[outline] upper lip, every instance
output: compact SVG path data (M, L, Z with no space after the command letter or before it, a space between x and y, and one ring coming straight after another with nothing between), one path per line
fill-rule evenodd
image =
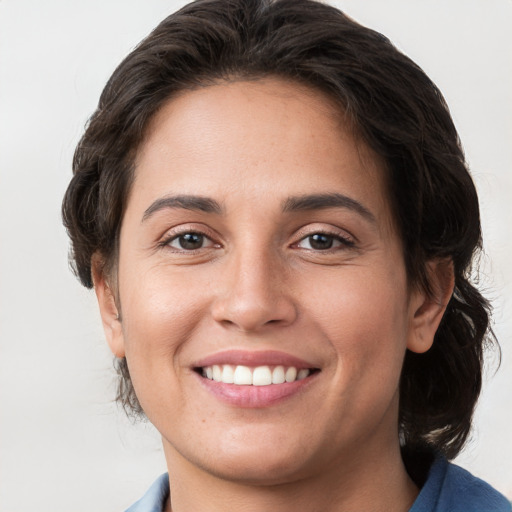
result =
M196 362L193 366L197 368L202 368L217 365L227 364L236 365L242 365L250 367L267 366L276 366L280 365L300 369L305 368L309 369L316 368L316 365L290 354L278 351L258 351L236 350L227 350L210 355Z

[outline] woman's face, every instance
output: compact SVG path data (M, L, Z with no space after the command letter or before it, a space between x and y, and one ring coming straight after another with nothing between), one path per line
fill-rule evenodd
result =
M367 461L397 448L398 385L405 347L416 348L423 295L408 288L400 241L391 216L382 165L363 143L356 141L329 100L318 93L293 84L270 79L253 82L224 83L185 93L167 103L155 117L136 159L135 179L122 224L117 282L122 321L112 320L106 334L116 355L126 355L134 387L144 411L162 435L170 466L195 468L224 478L256 482L283 482L324 470L342 461ZM104 300L103 319L109 315Z

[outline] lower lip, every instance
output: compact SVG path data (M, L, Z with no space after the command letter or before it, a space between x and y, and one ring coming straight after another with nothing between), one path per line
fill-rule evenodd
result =
M262 386L227 384L208 379L196 374L202 385L210 392L222 401L231 405L244 408L262 408L276 405L300 393L313 382L318 374L316 372L311 375L303 379L289 383L277 384Z

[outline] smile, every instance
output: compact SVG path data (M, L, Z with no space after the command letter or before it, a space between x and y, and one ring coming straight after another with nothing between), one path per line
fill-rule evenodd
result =
M235 407L248 408L264 408L276 405L302 393L313 385L321 371L322 366L312 361L308 361L283 352L270 350L261 351L229 350L213 354L195 362L192 366L193 370L203 388L223 402Z
M284 384L302 380L308 377L314 370L305 368L297 368L293 366L284 367L286 366L278 365L273 367L267 365L263 366L251 367L242 365L220 364L200 368L200 374L207 379L226 384L233 384L241 386L264 386Z

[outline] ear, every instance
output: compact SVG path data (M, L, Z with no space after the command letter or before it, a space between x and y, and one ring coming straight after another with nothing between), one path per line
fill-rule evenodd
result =
M120 358L125 356L124 341L121 322L120 315L116 302L115 294L105 277L103 260L99 255L95 254L92 259L91 265L94 288L98 301L103 327L107 341L112 352L116 357Z
M416 289L411 293L410 308L410 326L407 344L407 348L413 352L420 353L428 351L431 347L433 343L435 334L438 328L454 289L454 278L453 263L451 259L441 259L431 261L427 263L427 271L430 287L430 294L424 290Z

